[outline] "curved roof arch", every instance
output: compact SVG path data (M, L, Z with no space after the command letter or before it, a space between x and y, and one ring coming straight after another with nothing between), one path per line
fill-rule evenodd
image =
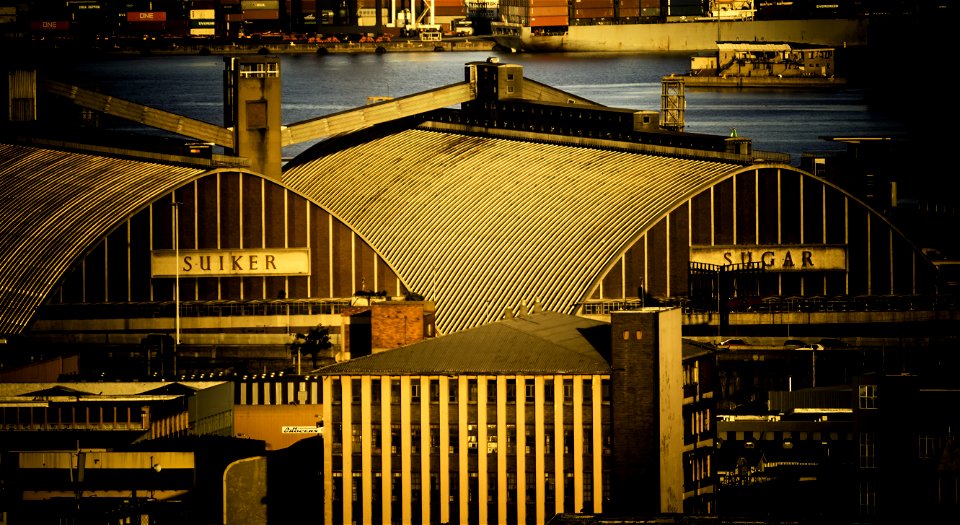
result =
M889 220L837 185L789 165L769 162L748 165L720 160L701 160L426 129L391 127L326 141L297 158L284 173L284 182L351 226L396 272L409 289L425 296L437 304L437 329L442 333L458 332L501 318L505 309L538 302L546 310L571 314L595 289L618 260L661 219L703 191L746 171L778 169L800 174L836 190L905 238Z
M99 239L110 232L119 222L162 194L206 172L200 168L171 165L11 144L0 144L0 220L4 225L0 233L0 334L18 334L30 322L34 311L55 287L65 272Z
M666 207L662 215L642 229L637 231L635 235L625 243L619 251L615 252L591 285L578 302L592 296L608 273L615 267L621 257L647 235L659 218L673 212L685 203L707 189L743 173L764 169L787 169L804 177L808 177L840 193L850 200L866 210L874 217L878 218L892 231L908 244L918 258L930 262L929 257L887 217L873 209L870 205L833 182L816 176L799 168L782 164L758 163L736 169L700 187L693 190L688 194L673 202L672 206Z
M335 140L302 154L284 173L284 182L353 227L396 271L412 290L436 302L438 329L443 333L455 332L499 319L504 309L538 301L548 310L569 314L613 257L626 247L637 231L648 229L677 202L741 169L741 165L727 162L664 157L609 150L414 129L367 132L362 139Z

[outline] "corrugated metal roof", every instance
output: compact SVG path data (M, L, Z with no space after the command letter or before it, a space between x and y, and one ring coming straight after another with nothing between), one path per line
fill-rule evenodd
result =
M284 184L305 195L349 225L391 265L409 289L437 302L437 330L448 334L499 319L505 308L539 301L546 310L571 314L606 268L643 233L680 202L742 168L732 163L687 159L415 129L330 140L296 158L284 173Z
M609 347L609 324L580 317L549 312L540 312L507 319L435 339L430 339L403 347L329 366L320 371L321 375L357 374L416 375L449 374L588 374L609 373L610 368L602 353Z
M0 143L0 281L0 335L19 334L29 322L36 307L40 305L75 261L120 222L162 194L204 172L194 167L182 167Z

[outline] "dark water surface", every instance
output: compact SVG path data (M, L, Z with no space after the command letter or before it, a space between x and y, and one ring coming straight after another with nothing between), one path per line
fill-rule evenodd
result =
M525 76L605 105L624 108L661 110L661 77L672 73L681 74L689 69L689 54L500 54L493 52L421 52L415 53L305 55L281 55L284 124L289 124L361 106L369 96L403 96L464 80L464 64L497 55L502 62L523 64ZM686 89L686 132L729 135L734 127L739 136L753 138L754 149L790 153L793 165L798 164L802 152L839 150L843 146L821 139L825 136L903 135L910 130L897 106L872 96L868 85L833 91L755 89L735 90ZM151 57L105 58L49 62L42 67L49 75L128 100L220 125L224 122L222 87L224 58L216 56L155 56ZM310 144L300 144L286 148L284 156L290 158L306 149Z

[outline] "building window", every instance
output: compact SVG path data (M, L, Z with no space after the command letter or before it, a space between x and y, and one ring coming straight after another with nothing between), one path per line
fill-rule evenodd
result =
M459 391L458 385L456 381L450 381L448 388L448 399L449 403L458 403L458 389Z
M859 490L860 502L860 515L874 515L876 508L876 493L874 483L865 480L860 482Z
M392 404L399 404L401 396L400 395L401 390L400 383L399 379L391 380L391 390Z
M489 454L498 453L498 440L497 429L496 425L489 424L487 430L487 453Z
M531 383L532 384L525 384L525 392L526 402L531 403L535 402L535 385Z
M430 401L434 404L438 404L440 400L439 399L440 395L439 388L439 384L435 384L433 380L428 383Z
M876 468L875 447L875 438L873 433L868 433L864 432L859 434L860 466L860 468Z
M512 404L516 402L516 381L513 379L508 379L506 383L507 397L507 402Z
M859 385L859 409L876 409L877 385Z
M472 425L468 425L467 431L468 431L467 439L468 445L468 449L477 449L478 437L478 429L477 425Z
M564 402L568 404L572 403L573 397L573 386L572 381L566 379L563 383L563 396Z
M352 436L351 441L353 445L355 453L359 453L362 439L362 434L361 425L357 424L351 424L351 434Z
M544 401L548 403L552 403L554 399L554 382L547 378L544 382Z
M476 379L470 379L468 382L468 399L469 403L475 404L477 402L478 394L478 387Z
M420 383L411 383L411 401L420 401Z

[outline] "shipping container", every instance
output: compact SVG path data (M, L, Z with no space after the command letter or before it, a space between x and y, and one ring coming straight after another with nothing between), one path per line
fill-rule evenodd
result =
M611 0L580 0L573 3L572 5L574 9L584 9L601 8L614 9L614 2Z
M190 5L193 10L215 10L216 6L216 0L193 0Z
M621 7L619 13L620 18L634 18L640 16L640 7L633 7L627 8Z
M204 20L215 19L215 9L195 9L190 11L189 16L190 20Z
M640 0L640 5L642 12L646 15L648 9L656 9L659 15L660 7L660 0Z
M575 9L573 18L578 19L611 19L615 16L612 8L591 8L589 9Z
M35 21L31 21L30 26L31 30L40 31L66 31L70 29L70 23L66 20L37 20Z
M531 15L529 21L529 25L531 28L540 27L556 27L569 25L567 15L559 16L535 16Z
M141 23L164 22L166 21L166 12L162 11L150 11L146 12L127 12L127 21L133 23Z
M568 0L530 0L528 5L531 10L542 7L549 7L568 6Z
M466 6L462 5L458 6L449 6L435 7L435 16L440 17L465 17L467 13Z
M216 36L215 28L190 28L190 36Z
M242 20L279 20L279 13L277 10L255 9L254 10L244 11L242 14Z
M279 0L241 0L241 8L243 11L260 10L266 10L279 11Z
M530 13L530 17L547 17L566 16L568 13L568 8L565 6L558 6L542 7L538 6L535 8L531 6Z
M627 9L634 9L639 10L641 5L641 0L622 0L620 3L620 10Z

